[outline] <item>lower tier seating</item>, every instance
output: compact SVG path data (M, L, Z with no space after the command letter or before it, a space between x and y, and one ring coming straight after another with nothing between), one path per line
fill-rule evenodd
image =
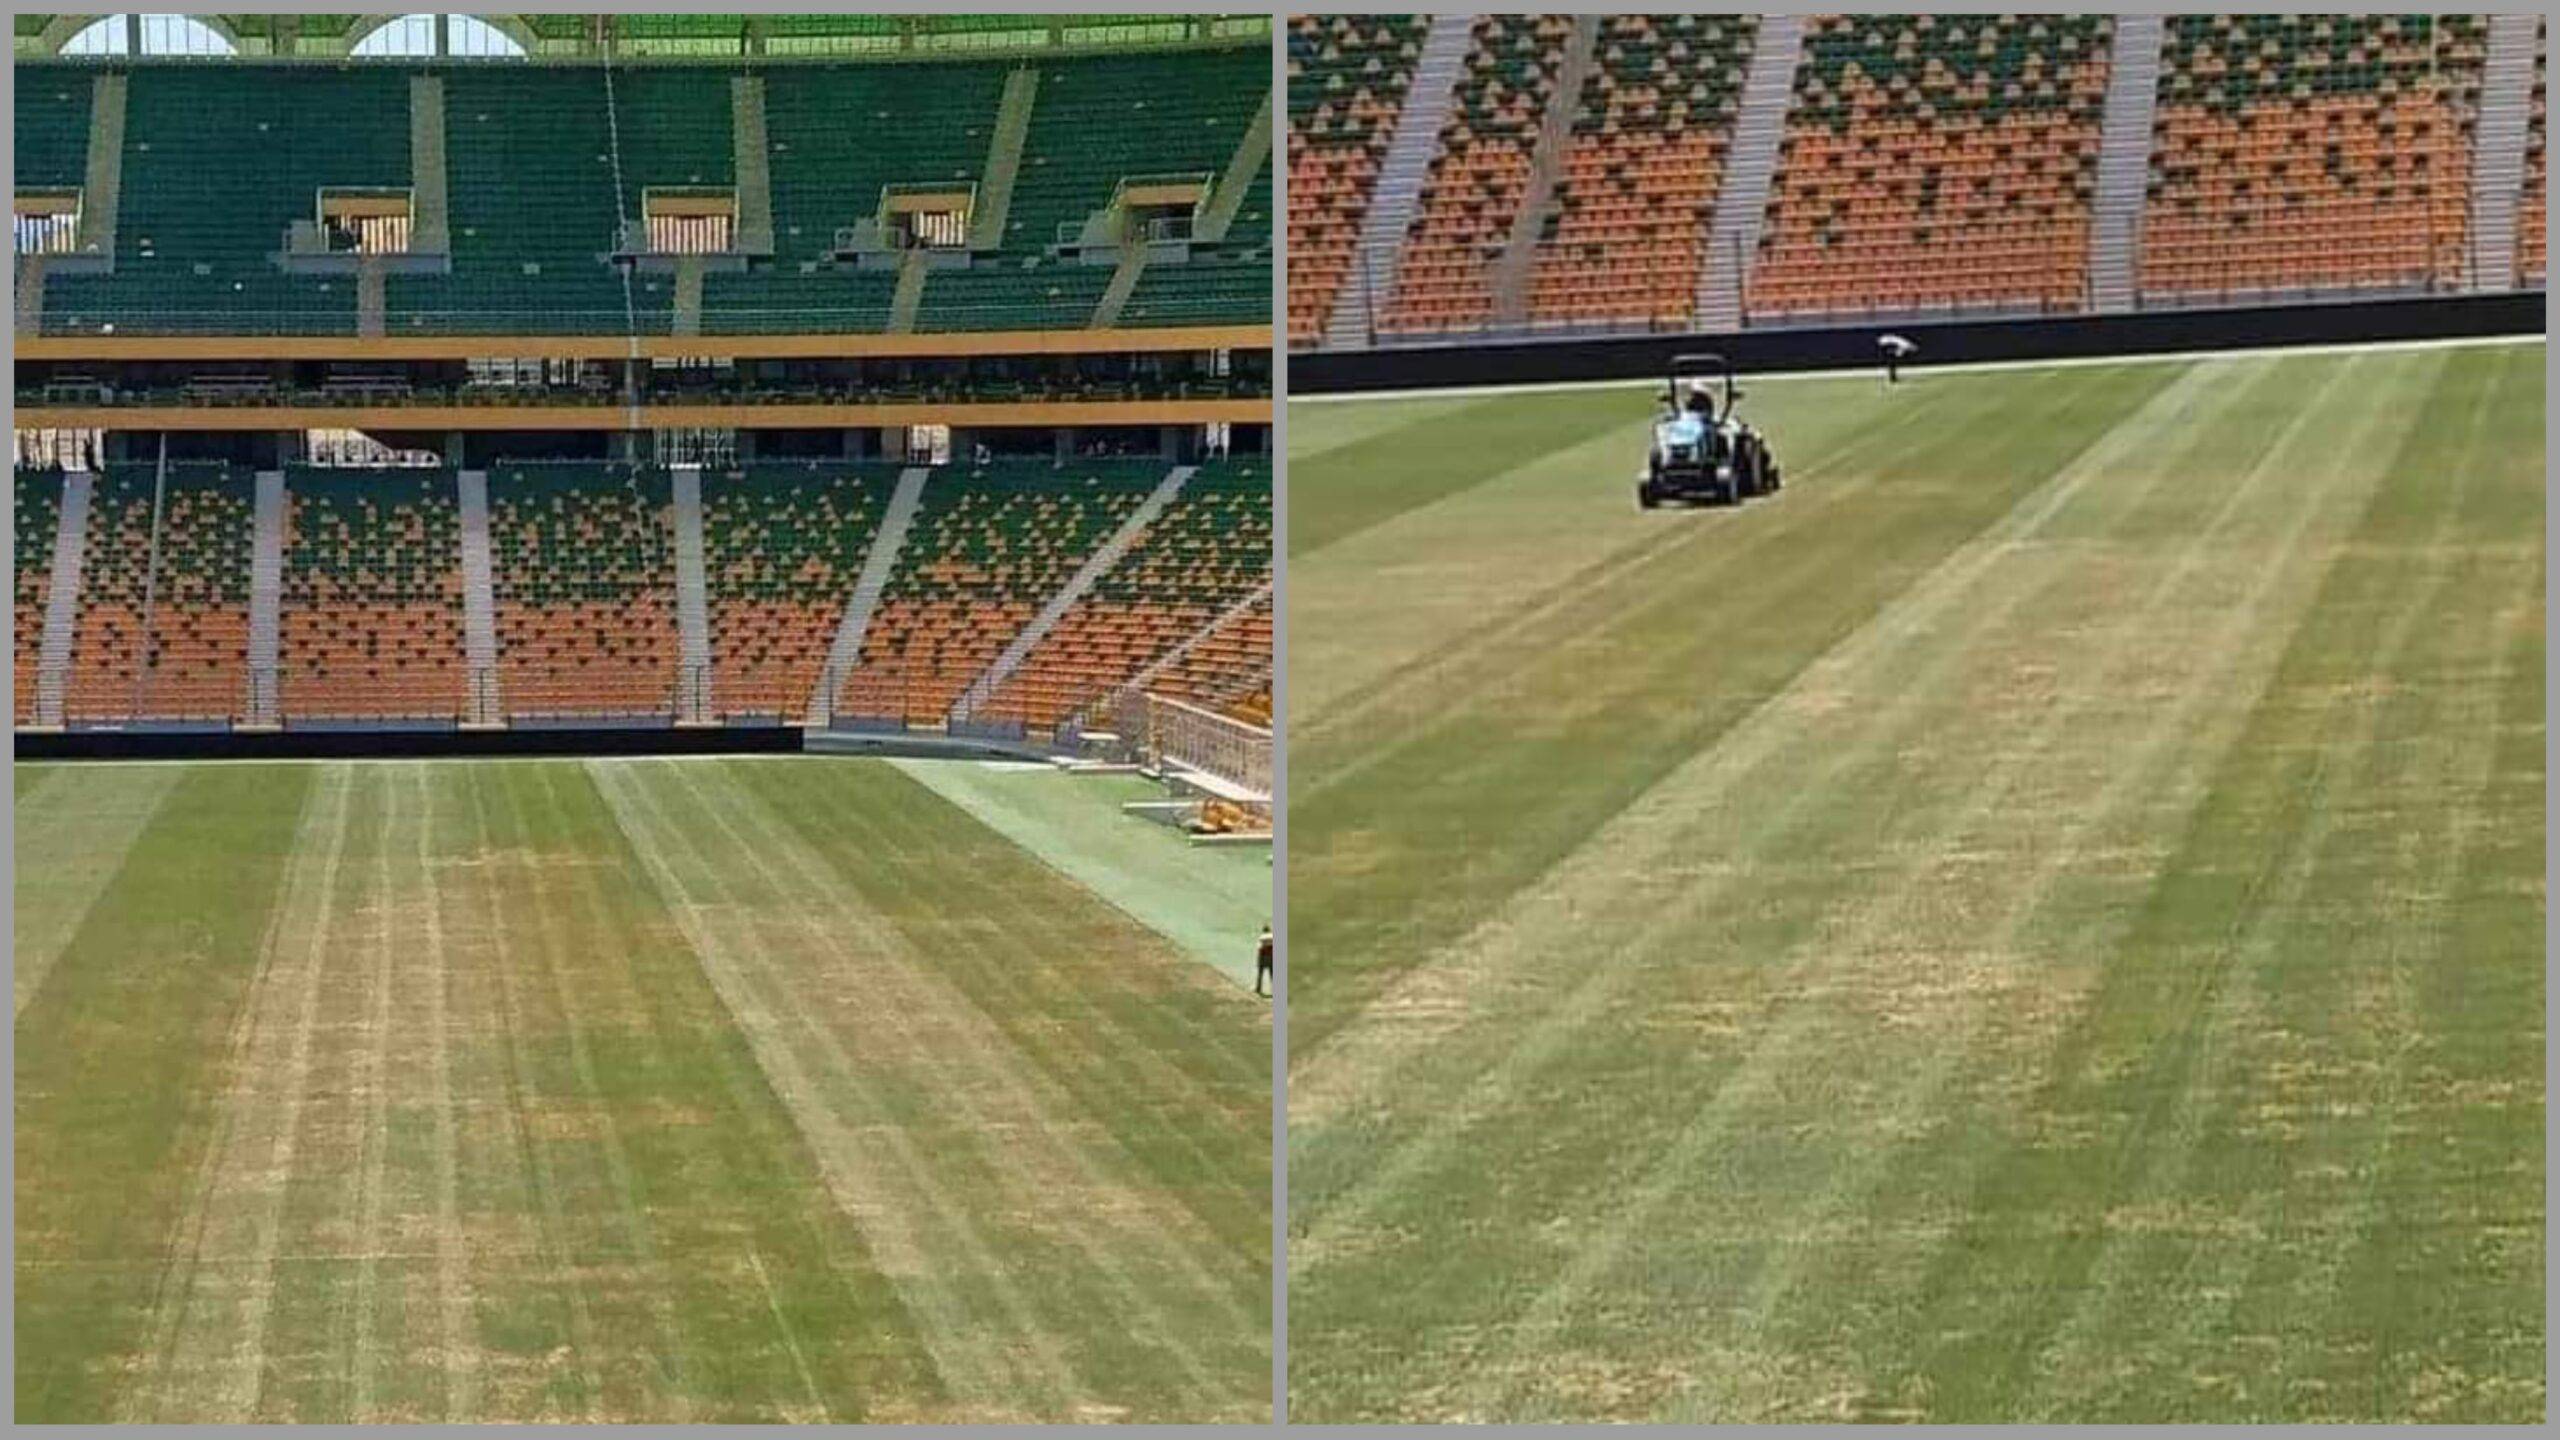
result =
M676 709L680 680L672 550L672 487L664 470L593 464L495 466L488 474L500 693L509 717L668 715Z
M836 712L929 723L943 719L963 691L1144 499L1169 468L1160 461L1082 459L1073 461L1004 460L934 475L865 636L861 661L838 694Z
M31 721L36 714L38 663L48 602L63 481L60 470L15 471L12 515L15 534L15 717L21 724Z
M714 695L723 713L769 714L797 720L806 710L897 479L896 466L757 464L703 478L705 577L714 666Z
M1272 561L1272 498L1270 470L1258 460L1204 464L1132 548L1076 602L992 697L986 711L1044 729L1100 700L1270 580Z
M294 467L287 472L287 512L280 622L280 709L292 719L403 718L459 719L466 714L467 678L456 478L448 470L382 470Z
M1253 723L1268 725L1270 716L1273 610L1268 595L1260 603L1224 621L1160 673L1148 686L1150 692L1232 714Z
M219 464L171 464L163 476L154 464L111 464L96 479L84 552L79 613L65 698L66 721L163 720L232 720L243 716L248 696L247 637L255 479L252 471Z

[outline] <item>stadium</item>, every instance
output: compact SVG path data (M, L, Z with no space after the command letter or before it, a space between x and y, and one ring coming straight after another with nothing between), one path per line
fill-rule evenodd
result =
M1299 15L1288 20L1288 1417L1293 1421L2540 1421L2545 1401L2545 30L2538 15ZM1764 437L1785 484L1649 509L1664 438L1731 424ZM1671 388L1706 356L1740 372L1734 400Z
M1268 16L19 15L16 16L15 927L16 1417L22 1421L1239 1421L1270 1415L1272 1040L1253 950L1272 911L1273 65Z

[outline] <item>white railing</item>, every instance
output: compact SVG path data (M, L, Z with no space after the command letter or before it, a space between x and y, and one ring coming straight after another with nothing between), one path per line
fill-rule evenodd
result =
M1153 769L1169 762L1220 781L1254 800L1267 802L1272 792L1272 731L1179 700L1153 695L1133 694L1124 699L1119 720L1121 741L1132 749L1139 764Z

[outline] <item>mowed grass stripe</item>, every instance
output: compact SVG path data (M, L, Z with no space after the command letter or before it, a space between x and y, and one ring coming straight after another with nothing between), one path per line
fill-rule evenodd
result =
M59 1300L66 1338L83 1326L127 1331L95 1381L38 1412L50 1418L295 1419L850 1419L941 1414L944 1400L908 1316L853 1225L832 1204L809 1152L577 764L205 768L189 772L171 806L205 783L245 791L281 772L315 784L272 929L235 940L256 976L238 1022L205 1044L229 1082L207 1087L204 1156L154 1180L182 1196L159 1235L76 1272L55 1235L21 1225L21 1297L42 1292L29 1276L91 1274L90 1291ZM239 848L227 823L202 829L203 853L155 854L167 807L129 867L163 885ZM37 1172L86 1184L112 1167L48 1152L38 1172L22 1139L22 1210ZM228 918L227 888L191 896L190 916Z
M1081 1015L1043 1008L1019 987L995 1015L954 981L996 954L1015 975L1109 963L1155 971L1158 983L1202 996L1224 989L1141 930L887 766L829 765L777 787L757 767L685 771L683 807L624 819L647 836L643 850L672 848L680 815L713 829L718 841L768 858L788 902L809 915L798 949L824 952L767 975L781 1002L747 996L761 1012L747 1027L773 1039L764 1054L824 1154L846 1119L905 1095L915 1144L911 1183L954 1196L933 1212L943 1223L975 1221L987 1238L940 1248L985 1251L977 1281L999 1314L964 1296L930 1295L918 1302L950 1316L944 1344L956 1351L1015 1326L1014 1351L1055 1350L1050 1378L1062 1414L1241 1415L1258 1408L1252 1378L1266 1361L1267 1272L1237 1260L1198 1225L1196 1194L1172 1188L1116 1138L1130 1128L1187 1152L1188 1179L1234 1189L1238 1144L1204 1155L1195 1134L1200 1106L1188 1076L1142 1093L1060 1089L1048 1054L1082 1029ZM1026 1393L1022 1378L994 1375L954 1386L993 1407ZM1044 932L1059 904L1082 908L1098 926L1059 943ZM1121 1070L1143 1078L1162 1063L1138 1049L1117 1053ZM956 1259L917 1284L950 1288L972 1268ZM712 954L741 953L733 939L708 934L699 942ZM850 1202L879 1214L916 1209L866 1202L857 1191ZM845 1052L874 1057L866 1068L841 1061ZM871 838L883 825L897 833L889 844ZM1026 1047L1020 1035L1054 1037Z
M2524 650L2539 614L2519 593L2541 580L2539 355L2461 357L2417 417L2386 492L2347 551L2179 854L2108 964L2095 1001L2051 1059L2042 1099L2065 1143L2009 1143L1975 1189L1972 1223L1932 1282L1915 1335L1944 1337L1915 1359L1965 1409L2024 1411L2074 1383L2099 1415L2522 1418L2541 1410L2540 1254L2539 947L2457 948L2449 896L2406 880L2484 790L2440 782L2500 751L2498 728L2460 723L2461 709L2519 709L2501 690L2540 683L2468 657ZM2108 1306L2111 1330L2177 1336L2196 1272L2244 1278L2207 1326L2155 1357L2113 1354L2105 1386L2045 1371L2040 1336L2073 1334L2073 1305ZM2503 1008L2452 1015L2415 1006L2410 976L2444 968L2437 994L2484 990ZM2540 858L2508 850L2505 911L2540 910ZM2502 825L2533 831L2538 808L2509 803ZM2178 1181L2167 1216L2153 1187L2164 1173ZM2435 1067L2474 1071L2461 1085Z
M1699 541L1701 534L1740 517L1676 511L1641 512L1631 500L1650 412L1640 395L1621 395L1617 402L1577 411L1565 427L1577 443L1526 462L1476 461L1492 473L1479 484L1417 505L1291 562L1291 744L1319 749L1328 730L1353 723L1345 711L1414 711L1458 661L1589 589L1595 580ZM1863 457L1890 453L1917 433L1993 423L1998 411L1988 399L1965 389L1902 406L1879 422L1866 411L1870 388L1831 382L1780 393L1772 406L1753 401L1753 414L1784 429L1791 486L1782 505L1756 507L1753 524L1797 528L1818 522L1862 475ZM1292 512L1317 515L1375 489L1395 490L1405 482L1402 467L1371 468L1298 462L1293 452L1290 478ZM1434 424L1404 437L1411 454L1481 456L1463 425Z
M119 873L127 852L183 773L176 767L127 767L112 776L85 771L74 765L20 766L16 777L13 842L20 853L49 857L44 883L15 885L13 932L13 1013L22 1013L78 930L91 907Z
M2134 930L2331 577L2364 542L2356 527L2406 494L2408 473L2474 463L2467 429L2480 397L2445 359L2222 366L2210 412L2168 429L1959 588L1922 584L1888 610L1896 648L1815 673L1643 798L1656 844L1633 850L1615 821L1465 950L1440 957L1472 978L1432 986L1419 974L1293 1077L1293 1281L1293 1413L1302 1417L1979 1418L1982 1375L1958 1408L1941 1367L1887 1362L1915 1345L1917 1298L1946 1276L1936 1323L1989 1344L2008 1337L1977 1319L1999 1295L2051 1297L2042 1281L1977 1282L1962 1244L1977 1185L2003 1148L2076 1139L2080 1119L2039 1112L2037 1076L2100 987L2101 957ZM2210 1211L2163 1242L2185 1245L2136 1306L2081 1310L2068 1349L2078 1390L2009 1385L1992 1417L2082 1415L2090 1392L2121 1394L2109 1418L2243 1414L2217 1386L2253 1350L2210 1324L2197 1352L2129 1366L2126 1337L2211 1315L2229 1291L2214 1280L2286 1248L2221 1234ZM2517 565L2473 597L2516 623L2540 574L2537 495L2512 523ZM2329 1304L2295 1286L2290 1355L2354 1365ZM2534 1247L2515 1275L2539 1275L2538 1207L2529 1224L2421 1228ZM1350 1082L1332 1067L1401 1028L1404 1062ZM2437 671L2451 680L2501 674L2510 715L2540 712L2475 638L2482 661ZM2539 631L2453 623L2514 659L2539 655ZM2432 421L2404 438L2371 394L2406 394ZM2538 935L2539 891L2518 873L2511 930ZM2494 449L2539 464L2538 410ZM2436 748L2431 775L2478 775L2479 752ZM2171 1213L2156 1206L2106 1218L2138 1234ZM2026 1253L2053 1236L2005 1208ZM2452 1415L2494 1391L2445 1383ZM1440 1156L1418 1167L1403 1152L1437 1132ZM2483 727L2431 710L2428 734ZM1303 1100L1333 1107L1313 1126L1297 1118ZM2424 890L2453 883L2441 854ZM2514 428L2514 393L2489 408Z
M298 840L311 773L300 767L241 767L184 774L128 850L125 863L92 906L35 998L19 1014L15 1058L16 1415L21 1421L112 1417L118 1394L147 1363L153 1301L213 1130L231 1042L258 963L261 941ZM38 858L21 849L21 869Z
M1787 685L1801 671L2175 382L2179 371L2148 366L2141 372L2074 372L2051 379L2049 425L1932 432L1894 460L1901 478L1830 524L1758 536L1747 523L1704 529L1688 564L1664 564L1606 587L1483 661L1493 679L1467 704L1379 735L1359 756L1292 758L1292 949L1307 962L1292 972L1292 1055L1307 1055L1401 974L1560 859L1635 798ZM1485 576L1486 604L1496 603L1501 578ZM1700 563L1724 548L1736 552L1720 563Z
M1789 872L1858 864L1879 888L1905 895L1929 866L1933 842L1983 825L2007 793L2031 783L2037 743L2020 744L2013 728L1953 727L1935 697L2003 683L2019 669L2051 668L2055 626L2112 630L2119 646L2145 630L2149 607L2180 591L2181 566L2127 566L2093 576L2088 546L2053 536L2177 507L2195 457L2182 447L2126 443L2065 476L1939 568L1880 623L1815 669L1815 684L1774 702L1707 756L1684 772L1603 834L1534 901L1492 932L1502 968L1486 985L1496 996L1454 1036L1424 1008L1404 1045L1432 1044L1421 1067L1378 1067L1396 1026L1372 1026L1358 1034L1387 1036L1307 1067L1306 1088L1319 1107L1346 1069L1362 1070L1362 1125L1395 1130L1403 1141L1383 1166L1355 1138L1333 1147L1318 1127L1293 1165L1293 1195L1305 1171L1313 1253L1324 1256L1338 1226L1394 1229L1404 1218L1372 1219L1366 1209L1448 1190L1489 1141L1465 1125L1572 1082L1592 1029L1633 1025L1654 1044L1666 1040L1649 1017L1708 1014L1711 1035L1801 1022L1783 1003L1789 988L1871 984L1877 925L1925 921L1881 900L1846 925L1815 906L1782 904L1808 894ZM1555 1214L1562 1191L1537 1195L1560 1235L1583 1236L1567 1276L1540 1304L1559 1308L1607 1273L1626 1228L1601 1216L1642 1217L1644 1193L1664 1193L1686 1140L1651 1145L1575 1116L1557 1127L1590 1140L1546 1141L1575 1153L1555 1174L1597 1209L1588 1223ZM1656 1082L1707 1086L1645 1107L1649 1113L1688 1114L1739 1070L1743 1083L1719 1105L1762 1088L1758 1067L1793 1044L1723 1055L1724 1069L1675 1044ZM1895 815L1891 851L1879 862L1870 823L1833 803L1903 771L1926 770L1933 750L1954 770ZM1754 964L1708 988L1685 978L1731 957L1809 947L1792 974ZM2243 389L2256 415L2299 407L2305 389L2264 376ZM1512 1414L1483 1391L1527 1376L1478 1354L1473 1405ZM1525 1361L1554 1335L1535 1315L1501 1341ZM2033 739L2050 740L2062 697L2037 691ZM1327 1204L1328 1177L1357 1178L1365 1202ZM1488 1259L1468 1248L1421 1259L1452 1272ZM1754 913L1753 928L1728 951L1722 913ZM1454 956L1425 974L1483 974L1471 956ZM1534 1271L1514 1265L1503 1287L1526 1298ZM1292 1311L1322 1307L1312 1275ZM1418 1114L1401 1123L1376 1112L1400 1107L1407 1096ZM1994 735L2025 758L1985 746ZM2075 653L2106 654L2075 636ZM1710 1108L1691 1134L1714 1130ZM1975 882L2019 871L1984 869ZM2216 387L2191 378L2191 396Z

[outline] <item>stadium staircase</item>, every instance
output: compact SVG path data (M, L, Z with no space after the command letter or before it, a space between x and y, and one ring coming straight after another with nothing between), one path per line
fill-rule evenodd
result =
M356 279L357 331L360 338L380 339L386 334L386 275L378 257L360 255Z
M705 268L703 257L696 255L676 256L670 332L677 336L697 336L701 333Z
M1726 159L1724 184L1715 202L1695 304L1698 327L1710 332L1731 332L1742 328L1744 296L1785 134L1796 69L1801 57L1805 21L1799 15L1762 15Z
M1209 622L1144 666L1127 681L1114 689L1087 713L1105 717L1115 712L1120 702L1130 695L1144 693L1163 675L1179 666L1212 637L1228 632L1240 620L1258 606L1269 605L1273 595L1272 582L1265 581L1212 618Z
M46 257L40 254L23 254L18 257L15 294L15 330L18 335L27 336L40 333L43 302Z
M903 469L879 530L866 555L857 583L840 622L816 688L807 707L808 723L824 725L832 719L834 700L843 678L857 666L870 621L910 530L931 471L921 466Z
M1088 590L1122 558L1177 495L1197 469L1194 465L1174 467L1106 540L1088 556L1070 578L1008 642L983 673L969 683L951 707L946 721L953 724L965 722L1002 684Z
M1325 344L1334 350L1367 344L1370 316L1387 314L1393 299L1394 276L1404 237L1412 222L1471 42L1472 15L1444 14L1431 17L1395 133L1382 160L1369 207L1363 217L1350 271L1344 278L1325 326ZM1370 293L1374 277L1378 293Z
M1514 327L1528 320L1531 280L1540 236L1556 219L1557 183L1570 143L1597 44L1601 18L1593 13L1575 16L1559 62L1555 86L1530 155L1531 172L1522 203L1513 218L1502 252L1487 274L1495 323Z
M2473 289L2504 292L2516 287L2518 205L2524 186L2528 132L2535 75L2539 17L2531 13L2491 14L2472 160L2470 278Z
M1202 243L1215 244L1224 241L1263 167L1272 161L1275 117L1272 91L1266 90L1254 117L1222 173L1194 230L1195 238Z
M499 692L499 655L486 471L466 470L458 473L457 490L460 513L460 563L464 586L465 652L470 679L464 714L468 724L486 726L500 725L504 713Z
M679 465L672 468L672 490L674 502L674 562L679 630L679 691L677 713L679 723L712 724L716 713L712 681L712 663L705 570L700 465Z
M975 250L996 250L1004 247L1012 194L1040 85L1038 69L1024 66L1008 73L976 200L972 209L970 245ZM906 283L902 270L901 294Z
M251 560L250 611L248 633L248 692L243 713L247 725L266 728L280 724L276 679L280 673L282 595L287 502L285 474L280 470L262 470L256 474L254 539Z
M922 303L926 282L929 274L925 251L913 248L902 256L887 329L889 333L913 333Z
M2104 124L2094 191L2090 288L2093 308L2098 313L2129 313L2137 304L2141 226L2149 186L2164 28L2160 15L2115 16Z
M445 95L441 76L424 75L412 77L409 84L413 224L411 246L415 252L434 254L450 254Z
M1147 264L1148 252L1144 243L1131 236L1123 240L1112 277L1089 320L1089 328L1102 329L1116 325Z
M36 724L59 727L63 722L64 702L76 633L89 512L96 477L88 471L70 471L64 477L39 658Z
M770 255L775 247L770 158L765 124L764 81L760 75L745 75L731 78L732 129L736 188L737 224L733 248L743 254ZM695 285L695 313L698 321L700 303L698 270Z
M100 73L94 81L89 137L84 174L79 249L111 258L116 255L126 123L127 77L120 73Z

